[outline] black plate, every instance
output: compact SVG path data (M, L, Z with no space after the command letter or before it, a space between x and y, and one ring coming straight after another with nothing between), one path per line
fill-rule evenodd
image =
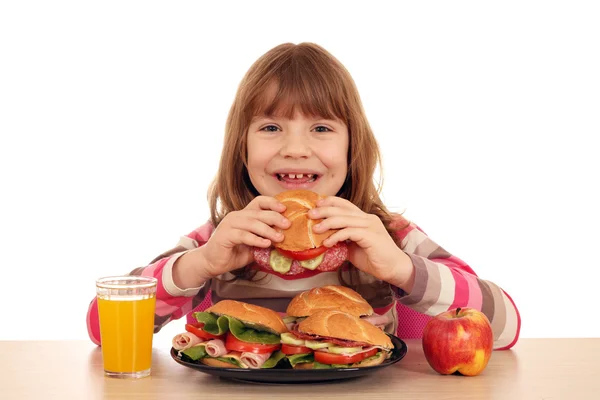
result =
M275 369L258 369L224 368L214 367L181 360L177 355L177 350L171 348L171 357L177 362L182 365L211 375L238 380L255 382L270 383L304 383L330 381L353 378L367 375L389 366L401 360L407 354L407 347L404 341L395 336L388 334L394 346L391 356L381 364L376 366L357 368L344 368L311 370L274 368Z

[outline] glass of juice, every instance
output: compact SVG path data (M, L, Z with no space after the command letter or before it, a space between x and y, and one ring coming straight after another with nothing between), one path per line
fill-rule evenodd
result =
M101 345L105 375L118 378L142 378L150 375L151 367L157 280L156 278L139 276L117 276L100 278L96 282L96 287L101 338Z

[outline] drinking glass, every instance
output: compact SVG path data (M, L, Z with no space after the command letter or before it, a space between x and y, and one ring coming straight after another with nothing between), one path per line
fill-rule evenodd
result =
M99 278L96 282L96 288L101 338L101 346L105 375L118 378L142 378L150 375L151 367L157 280L156 278L139 276L114 276Z

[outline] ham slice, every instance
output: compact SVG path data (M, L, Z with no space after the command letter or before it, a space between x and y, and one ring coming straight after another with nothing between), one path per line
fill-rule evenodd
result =
M271 355L271 353L257 354L249 352L243 352L240 358L242 362L252 369L256 369L260 368Z
M298 323L294 321L292 322L285 323L286 326L289 331L293 330L294 326Z
M223 341L224 340L218 339L212 339L205 343L205 349L208 355L215 358L220 357L226 354L227 354L227 350Z
M391 321L390 317L387 315L381 315L374 313L373 315L361 317L364 320L381 329L384 329L386 325L390 323Z
M178 334L173 338L172 343L172 347L176 350L180 351L185 350L198 344L204 341L195 335L186 331L185 333Z

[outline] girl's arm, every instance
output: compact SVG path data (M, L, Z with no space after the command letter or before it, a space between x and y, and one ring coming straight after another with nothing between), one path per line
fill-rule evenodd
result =
M147 266L134 269L128 275L150 276L157 278L156 306L154 328L155 333L172 320L177 320L191 311L203 301L210 287L210 282L206 282L201 286L193 288L181 289L174 283L172 270L175 263L181 256L192 250L205 244L212 232L212 226L208 223L188 234L182 237L176 247L162 254L156 258ZM87 326L89 336L93 343L100 345L100 331L96 296L89 305L87 316Z
M471 307L481 311L489 318L494 334L494 349L507 349L513 346L518 339L520 330L520 316L517 308L510 296L495 283L479 278L473 270L463 261L447 252L433 241L416 224L412 223L397 233L401 248L410 258L414 267L414 281L410 294L398 289L400 303L416 311L430 316L434 316L442 312L459 307Z

